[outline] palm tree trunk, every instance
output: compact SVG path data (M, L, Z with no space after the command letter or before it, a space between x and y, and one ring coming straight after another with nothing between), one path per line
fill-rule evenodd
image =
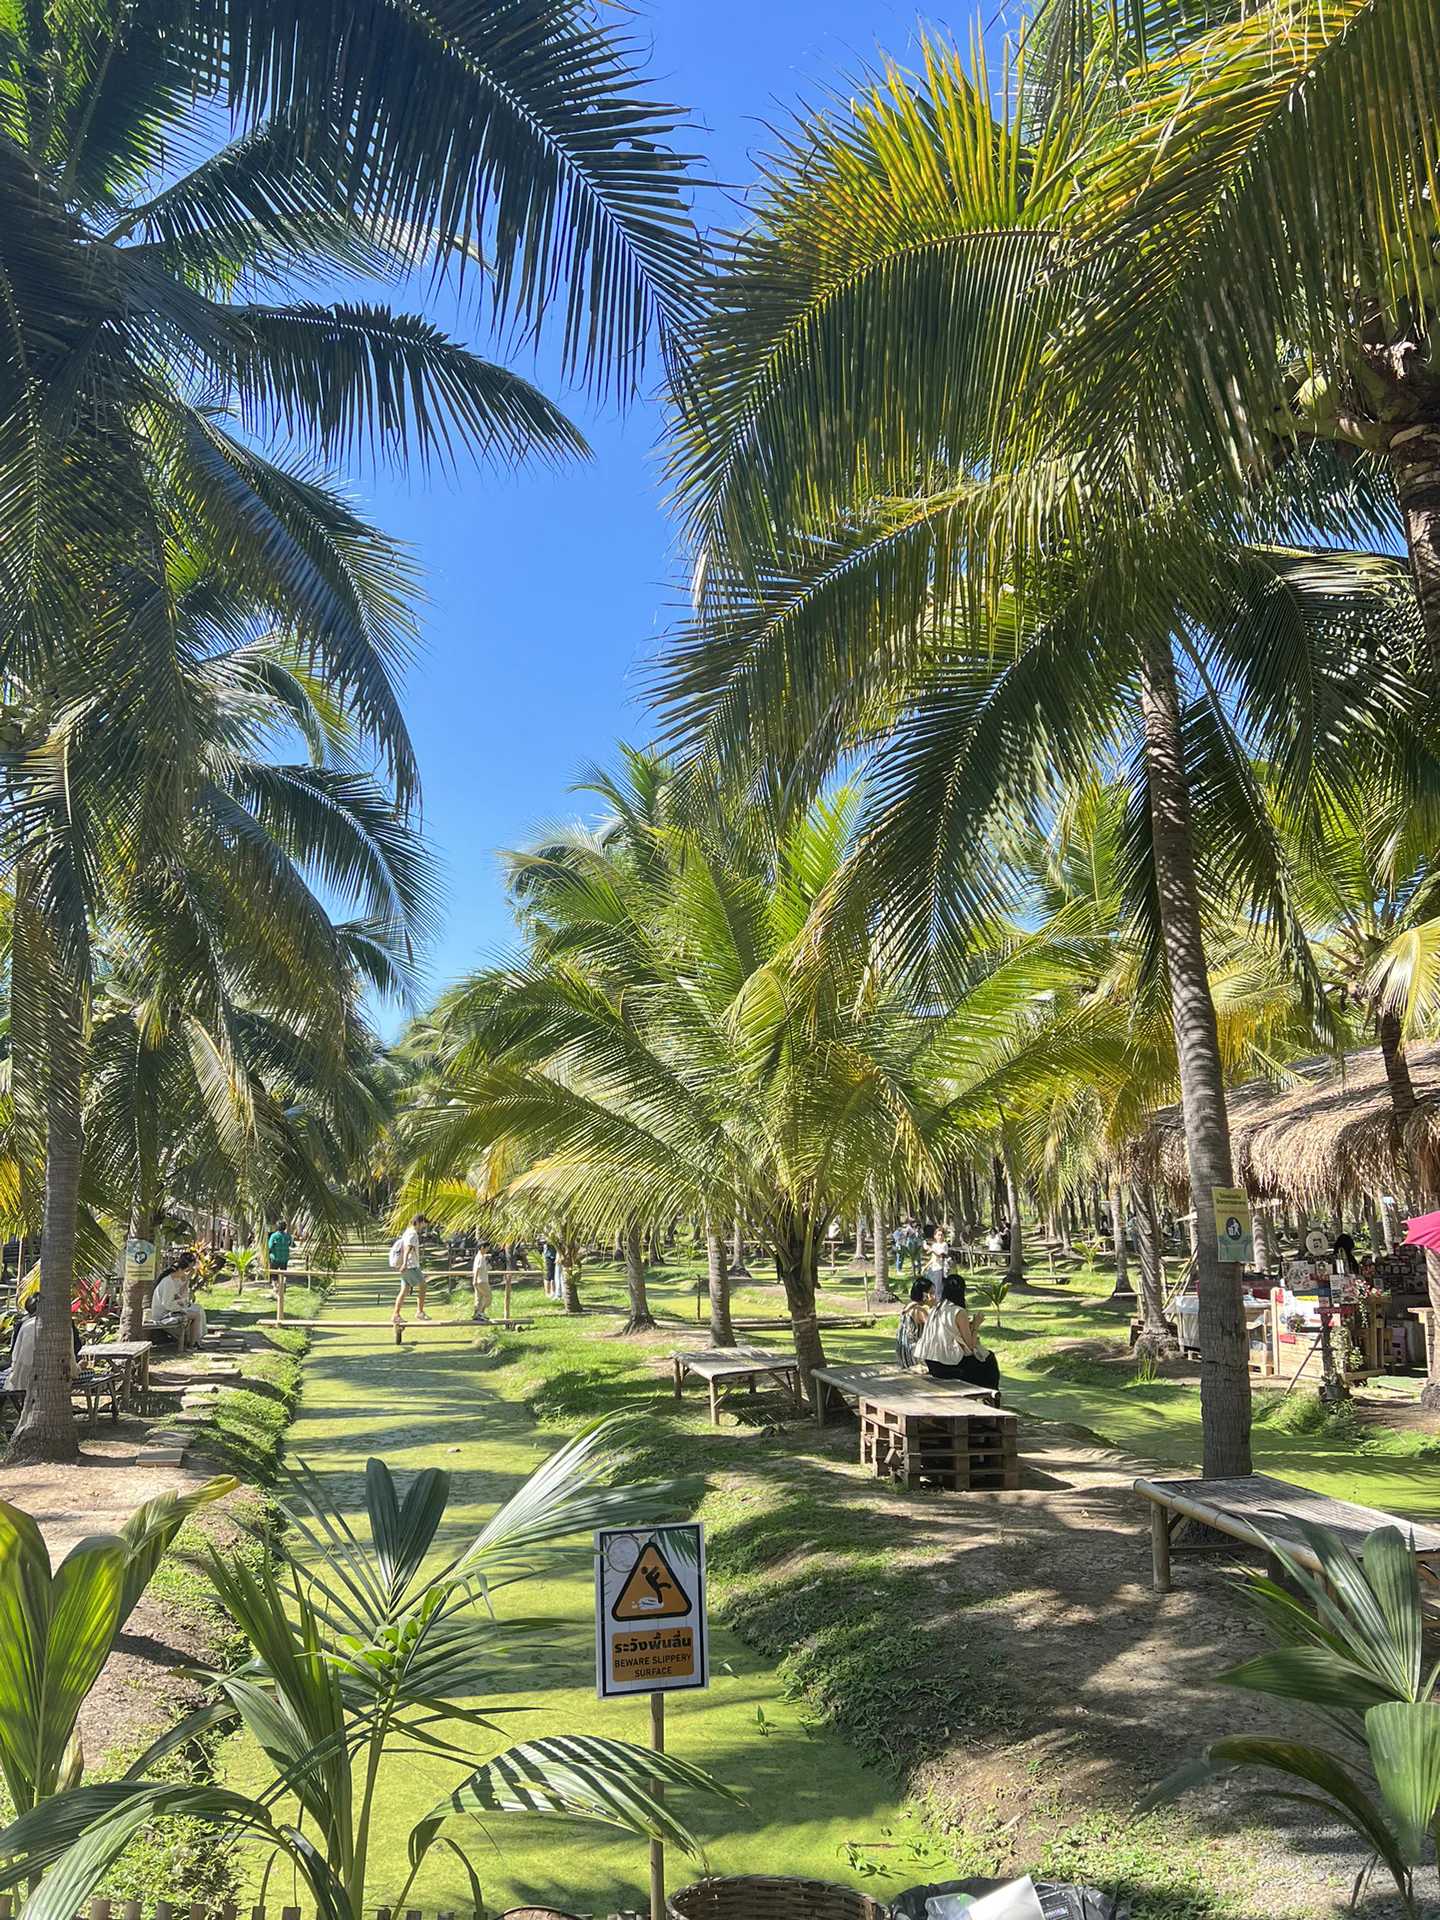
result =
M583 1259L583 1251L578 1243L567 1243L560 1246L562 1281L562 1300L565 1313L569 1315L580 1315L583 1311L579 1290L579 1282Z
M1252 1209L1256 1264L1262 1272L1269 1272L1275 1258L1269 1215L1263 1206L1256 1204Z
M629 1334L654 1328L656 1323L648 1305L643 1231L639 1223L632 1223L623 1234L623 1255L627 1288L629 1296L630 1314L621 1332Z
M1115 1304L1133 1306L1136 1299L1134 1285L1130 1278L1124 1216L1124 1187L1118 1182L1111 1187L1110 1202L1116 1265L1116 1278L1110 1301Z
M80 1043L83 1010L80 993L57 975L51 986L57 1004L51 1009L46 1063L46 1177L34 1370L20 1419L5 1457L10 1465L74 1462L80 1454L71 1397L72 1323L79 1188L84 1149Z
M128 1259L125 1263L120 1324L120 1339L127 1341L141 1340L148 1291L152 1291L158 1268L159 1246L156 1242L156 1257L151 1263L149 1274L132 1280ZM153 1241L156 1231L155 1221L160 1210L158 1202L153 1196L141 1196L133 1205L129 1237Z
M1440 679L1440 433L1432 426L1425 425L1400 429L1390 440L1389 459L1398 494L1432 679Z
M1203 1453L1206 1478L1250 1473L1251 1390L1241 1266L1219 1261L1212 1190L1235 1185L1214 1002L1210 990L1194 857L1177 679L1169 635L1152 635L1143 651L1141 688L1156 884L1169 979L1191 1186L1200 1324Z
M1174 1355L1179 1345L1166 1326L1164 1314L1164 1277L1160 1225L1153 1189L1138 1184L1132 1191L1140 1281L1141 1328L1136 1344L1158 1355Z
M1417 1100L1405 1052L1403 1028L1399 1016L1388 1009L1379 1014L1377 1025L1395 1125L1397 1158L1415 1180L1422 1210L1434 1206L1435 1184L1428 1167L1413 1160L1408 1141L1408 1124L1416 1111ZM1431 1334L1427 1342L1428 1367L1426 1384L1421 1393L1421 1407L1431 1411L1440 1410L1440 1255L1427 1248L1424 1253ZM1440 594L1435 603L1440 613Z
M1025 1266L1024 1242L1021 1215L1021 1192L1008 1151L1004 1157L1004 1176L1010 1227L1010 1238L1007 1271L1008 1283L1013 1286L1024 1284Z
M873 1204L872 1273L876 1301L883 1304L892 1303L895 1298L890 1286L890 1222L878 1198Z
M737 1212L734 1221L730 1266L731 1279L748 1277L748 1270L745 1265L745 1252L744 1229L742 1217Z
M713 1227L707 1215L705 1233L707 1253L711 1341L715 1347L731 1347L737 1344L731 1320L727 1255L723 1239Z
M776 1242L777 1263L785 1291L792 1324L792 1336L805 1392L810 1393L812 1372L826 1363L818 1322L816 1292L819 1243L811 1222L804 1216L787 1213L782 1219Z

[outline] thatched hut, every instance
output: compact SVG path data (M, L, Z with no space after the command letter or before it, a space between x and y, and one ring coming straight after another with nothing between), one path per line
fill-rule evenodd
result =
M1279 1090L1273 1082L1251 1082L1231 1090L1227 1097L1236 1178L1255 1200L1277 1200L1311 1214L1364 1213L1369 1197L1393 1194L1403 1207L1412 1196L1416 1168L1425 1171L1430 1189L1440 1165L1440 1043L1414 1047L1407 1056L1418 1105L1403 1128L1397 1124L1379 1046L1335 1058L1308 1061L1293 1069L1293 1084ZM1130 1142L1125 1156L1127 1177L1159 1187L1176 1205L1188 1205L1189 1175L1179 1106L1158 1110L1146 1130Z

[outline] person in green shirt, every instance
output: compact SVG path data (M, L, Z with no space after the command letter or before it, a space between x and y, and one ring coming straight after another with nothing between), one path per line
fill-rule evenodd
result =
M268 1237L267 1246L268 1259L271 1270L287 1271L293 1242L285 1221L281 1221Z

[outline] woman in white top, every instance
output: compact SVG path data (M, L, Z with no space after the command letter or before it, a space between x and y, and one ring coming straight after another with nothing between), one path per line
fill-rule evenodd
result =
M489 1311L493 1296L493 1289L489 1274L489 1247L482 1241L477 1248L472 1265L472 1290L474 1298L473 1321L482 1324L488 1324Z
M979 1317L972 1321L966 1310L964 1282L958 1274L944 1280L939 1304L931 1311L914 1353L933 1377L961 1379L972 1385L999 1388L998 1362L979 1342Z
M179 1325L179 1346L181 1350L198 1345L205 1335L207 1326L206 1311L192 1300L191 1285L197 1262L192 1252L181 1256L173 1269L162 1276L155 1286L150 1305L150 1318L157 1323L176 1321Z
M14 1327L9 1371L4 1380L7 1390L19 1396L27 1392L34 1376L36 1342L38 1337L37 1296L32 1293L21 1312ZM72 1380L78 1371L73 1340L67 1344L67 1370Z
M926 1250L927 1256L926 1277L930 1282L936 1302L941 1298L948 1263L949 1247L943 1230L934 1224L926 1226Z

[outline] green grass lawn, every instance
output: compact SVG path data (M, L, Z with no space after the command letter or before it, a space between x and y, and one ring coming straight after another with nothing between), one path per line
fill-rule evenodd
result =
M639 1475L695 1475L711 1553L714 1687L671 1703L671 1745L746 1795L746 1809L693 1808L714 1871L781 1870L849 1881L871 1877L879 1893L941 1875L952 1856L969 1872L990 1867L984 1835L927 1828L924 1795L909 1800L905 1786L946 1743L959 1716L982 1738L1006 1741L1004 1688L994 1690L994 1726L974 1722L977 1688L962 1659L918 1679L907 1636L916 1563L905 1502L878 1513L824 1463L853 1452L853 1433L726 1423L711 1431L699 1392L677 1408L660 1370L671 1339L696 1338L696 1265L682 1262L652 1278L652 1304L667 1326L654 1344L611 1338L625 1293L608 1265L585 1273L586 1317L569 1321L528 1285L515 1300L533 1324L478 1351L462 1281L447 1325L420 1331L396 1350L385 1325L392 1281L379 1258L368 1272L343 1272L326 1311L374 1325L315 1335L289 1446L355 1501L366 1455L379 1452L397 1471L439 1465L456 1476L451 1512L456 1528L473 1529L565 1434L600 1411L640 1414ZM1108 1277L1082 1273L1063 1289L1044 1281L1007 1301L993 1338L1010 1402L1043 1417L1082 1426L1146 1462L1193 1467L1200 1449L1198 1392L1184 1384L1116 1379L1078 1339L1124 1342L1124 1320L1104 1306ZM1121 1880L1138 1920L1224 1913L1228 1900L1213 1889L1205 1836L1175 1813L1147 1825L1099 1808L1065 1808L1039 1868L1056 1876ZM594 1912L640 1902L644 1851L630 1842L546 1823L514 1821L474 1835L486 1897L500 1909L534 1899ZM565 1729L643 1738L644 1705L597 1703L593 1692L592 1575L583 1555L571 1573L513 1590L508 1602L542 1621L544 1654L532 1683L503 1704L535 1705L508 1727L513 1738ZM1437 1512L1434 1466L1407 1437L1366 1437L1328 1426L1297 1432L1271 1396L1256 1436L1259 1466L1337 1494L1420 1516ZM445 1770L406 1760L384 1800L371 1900L393 1898L410 1825L454 1780ZM892 1322L826 1334L832 1359L887 1356ZM460 1869L437 1860L411 1898L431 1909L466 1904ZM775 1289L742 1285L734 1296L737 1317L778 1312ZM824 1286L821 1310L855 1311L861 1284L838 1277ZM784 1346L784 1332L747 1336ZM673 1861L672 1886L689 1870Z
M543 1330L506 1338L494 1355L477 1354L469 1320L418 1331L397 1350L375 1297L390 1275L343 1271L326 1309L335 1318L374 1320L374 1328L315 1334L289 1450L323 1474L336 1494L356 1500L366 1456L380 1453L397 1472L438 1465L455 1476L449 1523L469 1533L553 1450L557 1437L602 1403L655 1406L657 1383L637 1367L634 1347L597 1339L594 1319L572 1327L547 1310ZM797 1873L836 1878L851 1847L882 1841L882 1829L905 1830L907 1820L896 1781L802 1711L769 1661L717 1624L712 1637L713 1686L671 1702L668 1739L675 1752L706 1767L747 1798L743 1815L715 1804L691 1808L716 1871L733 1871L762 1859ZM645 1702L599 1704L594 1695L593 1594L590 1560L581 1554L572 1572L511 1589L503 1602L545 1625L536 1683L502 1704L535 1703L536 1710L506 1722L510 1738L579 1729L644 1740L648 1723ZM639 1902L646 1870L644 1847L591 1829L520 1820L491 1825L491 1843L472 1833L487 1900L499 1910L531 1899L598 1910ZM397 1884L376 1875L370 1897L382 1901L397 1892L408 1829L455 1781L454 1772L407 1758L383 1800L376 1860L389 1863ZM429 1909L466 1906L466 1887L458 1864L438 1856L412 1897ZM658 1443L647 1466L668 1472L697 1462L668 1460ZM550 1351L543 1379L530 1361L539 1346ZM686 1863L674 1861L671 1883L684 1884Z

